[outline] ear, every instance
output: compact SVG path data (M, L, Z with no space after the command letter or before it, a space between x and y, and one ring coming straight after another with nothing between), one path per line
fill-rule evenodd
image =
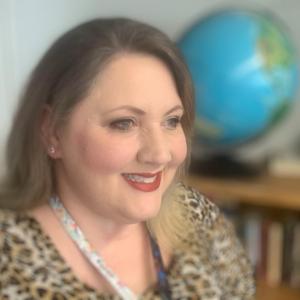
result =
M45 150L50 157L54 159L57 159L61 157L60 140L57 130L53 124L52 111L51 107L47 105L47 106L44 107L41 118L40 127L40 134L42 143L44 146Z

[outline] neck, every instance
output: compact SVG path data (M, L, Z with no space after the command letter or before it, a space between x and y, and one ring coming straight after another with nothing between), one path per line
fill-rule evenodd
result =
M132 288L132 290L138 294L154 283L156 279L156 275L155 271L152 257L149 237L144 223L132 224L122 224L105 220L97 214L90 211L86 212L86 207L78 210L74 202L68 208L65 202L63 204L68 212L80 228L94 249L99 253L107 264L120 278L124 279L125 284ZM33 211L33 215L43 224L50 225L44 228L49 229L50 235L55 236L54 241L58 240L57 245L59 249L66 247L67 251L67 256L66 260L68 261L70 254L70 249L72 244L68 243L65 239L66 237L59 220L52 209L49 205L45 205ZM82 269L87 268L85 258L77 271L82 275ZM73 250L73 255L76 259L76 269L81 256L78 256L78 251ZM133 261L136 266L136 274L132 280L132 265ZM164 261L169 264L171 257L167 252ZM69 260L71 265L75 261ZM65 240L64 244L58 241ZM95 285L92 281L91 286ZM120 256L120 248L122 252Z
M143 223L135 224L127 224L123 225L114 223L107 224L102 218L97 218L92 214L87 215L84 210L77 214L78 210L70 209L64 205L67 210L82 231L94 250L98 252L104 260L107 266L128 286L136 293L139 294L155 282L156 276L151 252L150 243L145 227ZM99 284L99 279L95 272L94 268L90 265L71 239L67 238L67 234L54 211L49 205L45 205L30 212L42 225L45 230L55 242L56 247L65 255L65 260L76 269L80 277L91 286L95 286L98 289L111 292L111 288L101 276ZM135 265L135 276L132 275L132 266Z
M114 247L119 244L120 245L125 243L128 241L135 241L140 240L140 238L146 236L146 227L143 222L130 224L111 218L106 218L97 212L78 201L66 201L64 197L64 202L61 198L60 200L75 222L80 228L89 242L99 251L104 252L108 248Z

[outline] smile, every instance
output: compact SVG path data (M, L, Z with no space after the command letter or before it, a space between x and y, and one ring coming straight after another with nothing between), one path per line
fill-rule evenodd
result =
M132 174L128 173L126 174L122 174L127 183L132 187L138 190L146 192L151 192L159 188L161 180L161 176L162 172L154 173L156 174L150 173L136 173Z

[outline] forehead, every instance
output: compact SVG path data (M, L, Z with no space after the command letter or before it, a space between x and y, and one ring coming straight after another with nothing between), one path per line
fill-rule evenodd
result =
M131 104L137 104L143 101L150 102L154 101L171 105L181 103L173 76L171 72L164 62L153 56L145 54L126 53L117 56L105 66L103 70L97 76L90 90L89 98L101 100L103 105L120 105L127 101L131 101Z

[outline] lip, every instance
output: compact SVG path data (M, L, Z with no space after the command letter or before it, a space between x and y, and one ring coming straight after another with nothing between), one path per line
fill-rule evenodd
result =
M160 172L152 173L130 173L122 174L123 177L128 184L132 187L140 191L147 192L151 192L156 190L159 188L161 181L162 171L158 171ZM140 182L134 181L129 179L128 176L129 175L134 176L138 176L146 178L150 178L155 177L154 181L150 183Z

